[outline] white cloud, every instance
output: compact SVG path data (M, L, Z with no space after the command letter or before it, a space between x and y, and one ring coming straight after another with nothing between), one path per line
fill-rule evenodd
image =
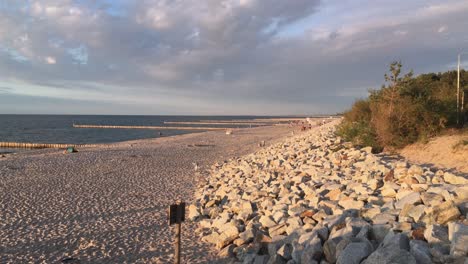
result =
M48 64L56 64L56 58L49 56L45 58L45 62Z
M447 31L447 27L445 26L440 26L437 31L438 33L442 33L446 31Z
M86 97L85 88L92 91L119 89L119 100L126 94L144 99L167 96L176 106L178 97L182 102L188 96L207 104L203 107L199 104L193 106L207 112L220 106L247 105L242 108L266 111L264 107L270 104L272 109L280 112L279 104L294 112L316 109L340 110L353 101L364 87L378 87L388 63L398 58L417 72L439 69L453 58L453 52L466 44L468 3L452 0L441 2L436 0L418 1L384 1L254 0L197 0L173 1L163 0L117 1L125 3L125 14L119 17L109 14L103 1L42 0L30 2L29 6L19 9L0 9L0 44L6 46L0 54L0 71L9 78L62 90L64 99L68 94L79 93ZM297 34L283 35L278 33L289 29L294 26ZM109 7L118 8L117 3L112 2ZM60 67L46 66L60 62Z

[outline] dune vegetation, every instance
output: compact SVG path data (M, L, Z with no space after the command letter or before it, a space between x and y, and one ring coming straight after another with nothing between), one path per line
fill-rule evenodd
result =
M456 100L457 74L456 70L442 73L431 73L414 76L412 71L402 74L402 62L392 62L388 73L384 74L385 82L380 89L370 90L368 98L357 100L350 109L344 113L344 119L337 131L338 135L358 146L371 146L374 152L379 152L384 149L389 150L399 149L409 144L419 141L426 141L430 138L438 135L447 129L457 127L457 104ZM462 89L468 85L468 71L461 71L460 81Z

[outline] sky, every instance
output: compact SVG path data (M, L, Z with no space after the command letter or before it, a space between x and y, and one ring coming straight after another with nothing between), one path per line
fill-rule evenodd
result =
M383 76L392 60L401 60L405 71L413 69L415 73L438 72L456 69L457 54L468 49L468 1L456 0L210 0L50 0L36 1L0 0L0 114L109 114L180 115L292 115L329 114L345 111L356 99L366 97L369 89L379 88L383 82ZM463 61L463 67L468 67L468 53Z

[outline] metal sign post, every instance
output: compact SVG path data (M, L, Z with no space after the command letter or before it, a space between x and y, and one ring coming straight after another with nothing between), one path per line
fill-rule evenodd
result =
M170 204L169 213L169 225L171 225L176 224L175 229L174 246L175 250L175 254L174 263L176 264L180 264L181 254L180 255L181 245L181 223L186 220L185 219L185 202L180 202L180 201L175 204L171 205Z

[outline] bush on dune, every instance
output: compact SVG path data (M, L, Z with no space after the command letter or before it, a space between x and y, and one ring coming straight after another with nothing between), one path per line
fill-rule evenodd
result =
M424 74L416 77L410 72L402 76L401 71L402 66L400 62L393 62L390 66L389 74L385 74L385 83L381 89L371 91L369 98L356 101L350 110L344 113L344 119L337 131L340 136L358 146L372 146L374 151L378 152L384 149L392 150L400 148L419 140L423 141L438 134L446 127L453 127L456 122L456 97L454 96L456 76L453 72L434 74ZM463 72L463 82L468 84L468 72Z

